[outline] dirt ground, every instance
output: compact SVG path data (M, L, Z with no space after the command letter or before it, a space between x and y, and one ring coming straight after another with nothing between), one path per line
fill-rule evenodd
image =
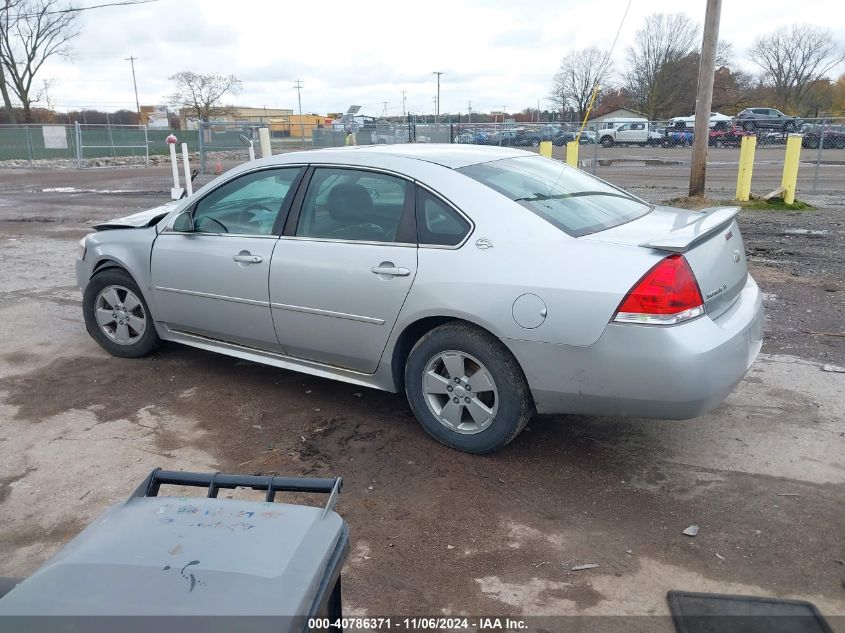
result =
M108 356L85 333L73 270L76 243L93 223L156 205L167 197L167 168L72 171L0 171L0 571L0 575L27 576L109 504L124 499L153 467L345 477L338 509L352 529L352 550L343 573L346 611L374 615L666 615L665 591L675 589L804 598L817 604L838 632L845 631L845 343L845 259L842 248L845 220L842 191L800 196L819 208L808 212L744 211L740 220L754 276L767 294L764 351L735 392L716 411L696 420L677 422L574 416L538 416L510 446L495 455L476 458L434 443L415 422L403 397L310 377L174 345L145 360L124 360ZM675 197L685 184L657 169L634 191L655 202ZM630 181L630 172L607 168L602 177ZM670 619L649 623L649 630L673 631ZM695 539L681 534L692 523L702 528ZM596 562L597 568L573 573L572 566Z

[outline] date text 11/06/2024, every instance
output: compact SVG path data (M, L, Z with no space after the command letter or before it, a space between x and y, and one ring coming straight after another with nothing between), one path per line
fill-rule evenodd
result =
M381 630L464 630L471 629L481 631L520 631L527 629L527 623L523 619L504 617L483 617L473 618L459 617L455 618L441 617L417 617L401 618L379 617L345 617L341 619L317 618L309 618L308 627L311 631L322 630L332 631Z

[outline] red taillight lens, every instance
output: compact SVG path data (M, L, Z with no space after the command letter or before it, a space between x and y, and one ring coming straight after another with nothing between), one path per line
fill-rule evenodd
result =
M674 254L660 261L638 282L623 300L614 318L615 323L674 324L694 318L704 313L703 300L696 279L685 258L679 254Z

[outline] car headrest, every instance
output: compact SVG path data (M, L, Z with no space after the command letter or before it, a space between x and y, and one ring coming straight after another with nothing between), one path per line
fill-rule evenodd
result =
M329 193L327 205L330 216L336 221L359 220L369 217L373 208L372 198L366 188L358 184L337 184Z

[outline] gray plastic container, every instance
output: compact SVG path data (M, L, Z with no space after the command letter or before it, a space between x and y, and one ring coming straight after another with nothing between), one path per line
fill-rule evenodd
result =
M15 624L49 624L88 616L173 618L181 616L251 618L253 625L263 619L276 631L303 630L311 617L341 618L340 573L349 548L349 527L333 508L342 483L340 479L281 478L174 472L155 470L126 502L110 507L32 575L0 599L0 632ZM273 502L276 492L281 491L329 493L328 503L324 508ZM220 488L248 487L267 491L264 502L216 498ZM161 483L207 487L208 497L181 497L157 496ZM179 630L193 630L189 618L180 621ZM38 625L28 630L55 630Z

